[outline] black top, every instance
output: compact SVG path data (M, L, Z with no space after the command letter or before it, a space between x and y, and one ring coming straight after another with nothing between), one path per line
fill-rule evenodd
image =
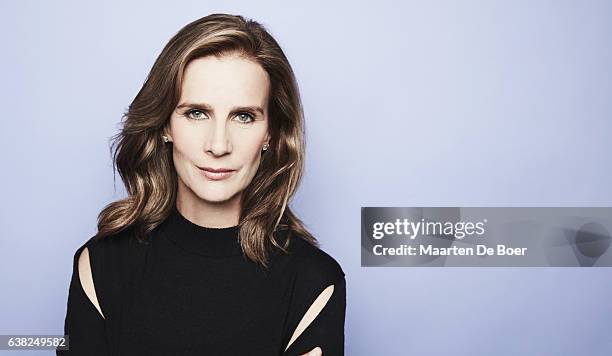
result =
M272 255L269 270L265 270L243 256L238 239L239 226L218 229L199 226L181 215L175 207L169 217L152 232L148 243L140 243L127 229L116 235L99 240L90 239L75 251L65 322L65 334L69 335L70 351L57 351L58 355L262 355L302 355L317 346L322 348L324 356L344 355L345 279L343 270L334 258L293 233L291 237L288 255L279 252ZM314 320L285 352L285 348L302 317L320 293L330 285L334 285L334 293ZM93 282L104 319L82 289L78 273L78 256L88 246ZM279 232L280 243L288 237L287 232Z

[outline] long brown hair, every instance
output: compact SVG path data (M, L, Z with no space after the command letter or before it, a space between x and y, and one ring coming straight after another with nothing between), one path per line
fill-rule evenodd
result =
M176 201L178 178L173 164L171 144L166 144L160 139L169 125L169 119L180 98L184 69L190 60L211 55L219 57L227 54L238 53L260 64L270 77L269 121L270 147L263 155L257 172L249 186L244 190L240 215L240 243L246 257L267 268L270 249L278 248L285 253L293 233L318 247L319 243L307 230L302 222L291 210L288 205L298 186L304 170L305 140L304 116L298 88L292 68L279 45L261 24L238 15L222 14L211 14L188 24L172 37L156 60L142 87L122 117L122 127L119 133L112 137L111 154L128 193L127 198L108 204L98 215L98 232L94 238L104 238L131 227L136 237L141 241L167 217ZM287 229L288 237L283 245L276 240L276 232Z

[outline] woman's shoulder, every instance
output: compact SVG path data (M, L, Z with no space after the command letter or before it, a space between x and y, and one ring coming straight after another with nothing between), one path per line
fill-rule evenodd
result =
M74 261L75 267L86 248L87 250L90 267L95 274L99 271L103 271L110 272L109 267L103 266L112 266L121 268L128 259L127 257L131 254L132 246L135 245L136 239L134 238L129 227L119 232L109 235L100 237L96 234L87 238L74 252Z
M83 242L74 252L73 279L78 278L88 297L104 317L112 317L117 312L117 308L123 295L122 289L128 280L133 263L131 261L140 255L133 248L135 239L129 229L125 229L120 232L101 237L97 235L93 235Z
M299 279L307 282L313 285L327 285L335 283L345 276L345 274L341 265L336 258L332 257L329 253L322 248L314 245L298 234L292 234L290 244L289 253L289 257Z

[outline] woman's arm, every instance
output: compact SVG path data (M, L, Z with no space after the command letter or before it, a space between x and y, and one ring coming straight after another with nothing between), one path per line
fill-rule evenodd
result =
M91 295L95 298L95 291L91 274L88 251L85 244L76 251L73 261L73 269L69 289L64 329L64 333L68 335L68 350L57 350L56 355L86 355L97 356L108 355L108 348L105 330L105 320L101 313L94 304L87 294ZM84 286L85 286L90 293L86 293ZM98 304L96 299L93 300Z
M284 356L292 356L303 355L315 348L320 347L324 356L344 356L344 331L346 304L346 282L343 274L333 285L333 289L330 296L326 294L331 290L327 288L321 292L306 313L296 328L292 336L289 346L282 355ZM316 306L320 300L324 301L326 298L327 301L322 308ZM319 310L318 314L315 312Z

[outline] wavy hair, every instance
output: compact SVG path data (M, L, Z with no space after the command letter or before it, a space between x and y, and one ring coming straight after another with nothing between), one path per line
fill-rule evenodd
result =
M270 252L276 248L286 253L293 233L318 247L319 243L307 230L302 221L289 209L288 202L295 192L303 175L305 154L304 115L296 79L288 60L279 45L261 24L238 15L222 14L211 14L187 24L171 38L155 61L142 87L121 118L121 131L112 137L111 152L114 170L118 170L128 194L126 198L110 203L99 213L97 239L113 235L130 227L139 241L144 241L148 234L166 219L176 202L178 179L173 163L171 144L166 144L160 139L169 126L169 119L180 98L184 69L191 60L210 55L219 57L229 54L239 54L258 63L268 73L270 80L269 120L270 148L263 154L258 171L243 193L239 223L240 229L239 238L243 254L252 261L267 268ZM283 244L279 243L277 232L287 230L288 237Z

